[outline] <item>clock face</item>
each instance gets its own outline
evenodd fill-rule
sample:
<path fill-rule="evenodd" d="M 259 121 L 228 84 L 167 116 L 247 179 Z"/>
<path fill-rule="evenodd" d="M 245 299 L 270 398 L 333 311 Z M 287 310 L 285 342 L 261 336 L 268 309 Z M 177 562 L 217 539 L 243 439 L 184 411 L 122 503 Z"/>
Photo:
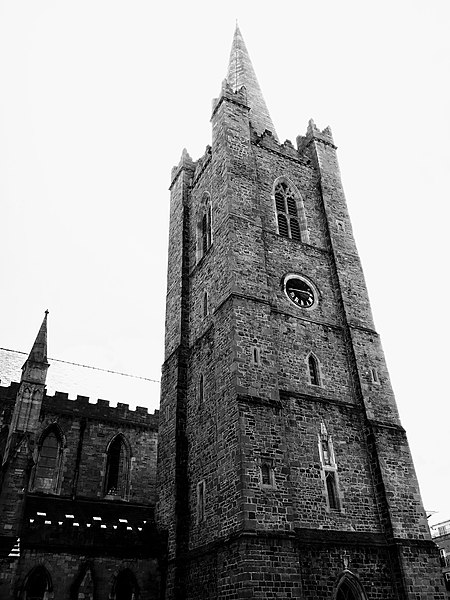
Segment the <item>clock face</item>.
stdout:
<path fill-rule="evenodd" d="M 285 292 L 289 299 L 297 306 L 304 308 L 311 308 L 315 302 L 315 295 L 312 287 L 301 277 L 293 275 L 285 280 Z"/>

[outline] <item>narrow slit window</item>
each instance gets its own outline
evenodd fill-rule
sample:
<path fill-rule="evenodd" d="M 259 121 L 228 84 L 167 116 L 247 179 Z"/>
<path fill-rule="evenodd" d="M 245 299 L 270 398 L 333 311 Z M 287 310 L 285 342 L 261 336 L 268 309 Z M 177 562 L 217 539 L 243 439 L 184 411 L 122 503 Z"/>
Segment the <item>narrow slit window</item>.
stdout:
<path fill-rule="evenodd" d="M 260 466 L 260 480 L 262 486 L 274 486 L 274 472 L 272 464 L 268 461 L 264 461 Z"/>
<path fill-rule="evenodd" d="M 204 479 L 197 484 L 197 522 L 199 523 L 205 520 L 205 493 L 206 489 Z"/>
<path fill-rule="evenodd" d="M 256 346 L 252 348 L 252 360 L 253 364 L 258 365 L 260 365 L 260 349 Z"/>
<path fill-rule="evenodd" d="M 326 471 L 325 474 L 327 494 L 328 496 L 328 501 L 330 509 L 337 510 L 339 509 L 339 503 L 337 490 L 336 477 L 336 473 L 333 471 Z"/>
<path fill-rule="evenodd" d="M 316 386 L 320 386 L 321 382 L 320 381 L 320 375 L 318 362 L 316 358 L 311 354 L 310 354 L 308 358 L 308 367 L 310 383 Z"/>
<path fill-rule="evenodd" d="M 198 215 L 197 226 L 197 260 L 200 260 L 208 251 L 212 242 L 212 232 L 211 211 L 210 196 L 205 192 L 201 201 Z"/>
<path fill-rule="evenodd" d="M 203 404 L 204 400 L 204 377 L 202 373 L 199 378 L 199 385 L 198 389 L 199 403 L 200 405 Z"/>
<path fill-rule="evenodd" d="M 377 369 L 373 368 L 370 368 L 371 379 L 372 383 L 376 383 L 377 384 L 380 382 L 378 373 Z"/>
<path fill-rule="evenodd" d="M 203 315 L 205 318 L 208 314 L 208 295 L 207 291 L 204 292 L 203 301 Z"/>

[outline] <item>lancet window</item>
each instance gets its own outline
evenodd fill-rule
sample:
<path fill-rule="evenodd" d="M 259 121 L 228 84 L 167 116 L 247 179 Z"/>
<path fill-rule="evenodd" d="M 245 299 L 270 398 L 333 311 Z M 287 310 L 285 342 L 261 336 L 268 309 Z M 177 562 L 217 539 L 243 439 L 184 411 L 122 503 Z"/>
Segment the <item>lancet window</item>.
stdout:
<path fill-rule="evenodd" d="M 212 228 L 211 205 L 209 193 L 204 193 L 200 205 L 197 222 L 197 260 L 199 260 L 206 254 L 210 247 L 212 242 Z"/>
<path fill-rule="evenodd" d="M 337 468 L 331 436 L 328 433 L 324 423 L 322 421 L 321 430 L 318 439 L 319 453 L 322 470 L 322 477 L 324 484 L 326 501 L 328 510 L 341 510 L 341 494 L 340 494 Z"/>
<path fill-rule="evenodd" d="M 108 445 L 107 452 L 106 473 L 104 490 L 106 496 L 112 496 L 126 499 L 128 493 L 129 481 L 129 464 L 130 460 L 129 453 L 129 449 L 122 434 L 117 434 Z"/>
<path fill-rule="evenodd" d="M 32 489 L 38 491 L 49 493 L 57 493 L 61 469 L 62 449 L 63 444 L 62 436 L 57 426 L 51 426 L 42 434 L 38 447 L 38 454 L 32 482 Z"/>

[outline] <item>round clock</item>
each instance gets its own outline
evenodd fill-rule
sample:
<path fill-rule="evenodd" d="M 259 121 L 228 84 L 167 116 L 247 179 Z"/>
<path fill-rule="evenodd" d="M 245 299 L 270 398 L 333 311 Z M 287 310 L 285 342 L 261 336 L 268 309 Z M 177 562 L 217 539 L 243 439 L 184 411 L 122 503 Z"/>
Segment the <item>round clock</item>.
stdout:
<path fill-rule="evenodd" d="M 287 296 L 291 302 L 292 302 L 297 306 L 303 308 L 312 308 L 316 301 L 316 294 L 312 285 L 304 278 L 298 275 L 292 274 L 285 277 L 284 284 L 284 289 Z"/>

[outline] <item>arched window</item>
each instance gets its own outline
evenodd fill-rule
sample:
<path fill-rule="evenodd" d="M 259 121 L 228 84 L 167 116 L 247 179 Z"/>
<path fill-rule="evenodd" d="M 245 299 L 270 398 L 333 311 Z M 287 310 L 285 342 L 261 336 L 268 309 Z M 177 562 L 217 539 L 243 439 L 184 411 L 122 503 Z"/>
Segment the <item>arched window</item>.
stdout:
<path fill-rule="evenodd" d="M 204 400 L 204 378 L 203 374 L 200 374 L 199 378 L 198 391 L 199 405 L 203 404 Z"/>
<path fill-rule="evenodd" d="M 128 493 L 129 481 L 129 449 L 122 434 L 117 434 L 109 444 L 107 451 L 106 473 L 104 490 L 106 496 L 112 496 L 122 498 L 126 498 Z"/>
<path fill-rule="evenodd" d="M 320 386 L 321 384 L 319 364 L 317 358 L 311 353 L 309 355 L 307 360 L 308 364 L 308 370 L 309 378 L 311 385 Z"/>
<path fill-rule="evenodd" d="M 204 193 L 200 205 L 197 222 L 197 260 L 200 260 L 210 248 L 212 241 L 212 229 L 211 206 L 209 194 Z"/>
<path fill-rule="evenodd" d="M 338 582 L 334 596 L 333 595 L 334 600 L 367 600 L 367 597 L 361 584 L 358 579 L 354 574 L 347 570 L 341 576 Z"/>
<path fill-rule="evenodd" d="M 57 493 L 61 469 L 62 449 L 63 444 L 62 435 L 58 427 L 55 425 L 46 429 L 41 437 L 38 447 L 38 453 L 37 460 L 34 471 L 34 475 L 32 483 L 32 490 L 50 493 Z"/>
<path fill-rule="evenodd" d="M 128 569 L 124 569 L 118 573 L 114 583 L 112 593 L 110 597 L 113 600 L 138 600 L 138 586 L 134 574 Z"/>
<path fill-rule="evenodd" d="M 273 192 L 277 217 L 278 233 L 282 236 L 301 242 L 309 243 L 309 235 L 307 229 L 306 218 L 302 199 L 300 195 L 293 185 L 285 177 L 280 177 L 275 182 Z"/>
<path fill-rule="evenodd" d="M 52 582 L 49 574 L 44 566 L 40 565 L 32 569 L 32 570 L 28 575 L 25 581 L 22 596 L 21 596 L 23 600 L 46 600 L 50 597 L 49 595 L 53 590 Z"/>
<path fill-rule="evenodd" d="M 81 566 L 79 573 L 72 586 L 71 591 L 71 600 L 94 600 L 94 584 L 92 570 L 91 566 L 86 563 Z"/>

